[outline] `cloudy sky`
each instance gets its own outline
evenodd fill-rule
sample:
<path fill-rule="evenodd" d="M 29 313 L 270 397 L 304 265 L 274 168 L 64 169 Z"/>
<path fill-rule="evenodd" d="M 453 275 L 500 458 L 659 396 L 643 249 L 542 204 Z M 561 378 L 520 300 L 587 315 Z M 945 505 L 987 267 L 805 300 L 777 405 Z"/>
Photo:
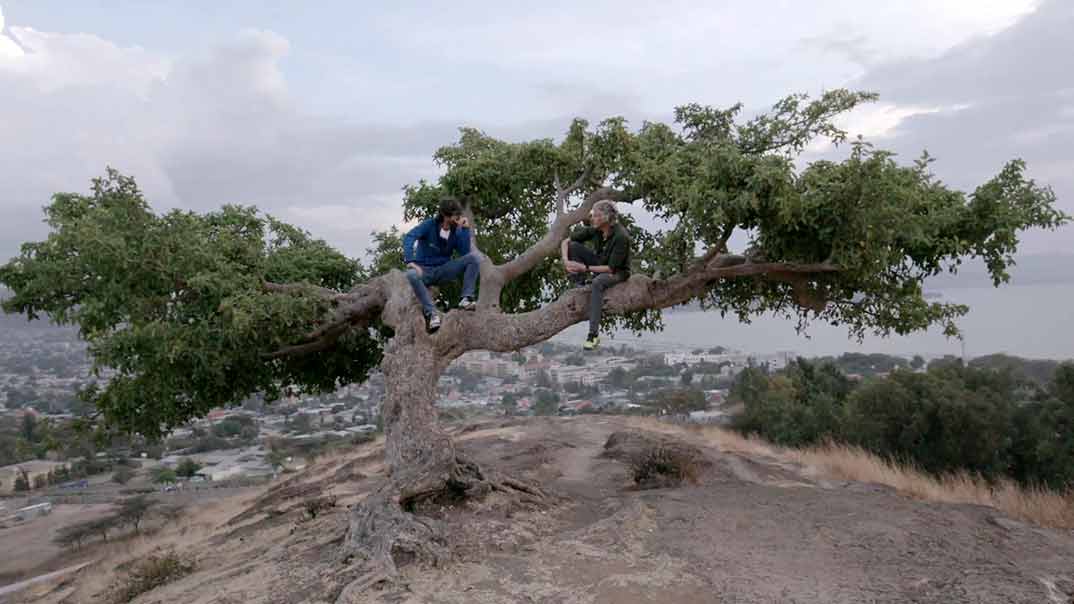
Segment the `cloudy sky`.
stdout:
<path fill-rule="evenodd" d="M 139 1 L 0 0 L 0 260 L 15 254 L 19 241 L 44 236 L 40 209 L 55 191 L 82 191 L 108 164 L 135 176 L 156 208 L 211 209 L 223 203 L 253 204 L 314 231 L 351 255 L 362 254 L 370 231 L 400 223 L 401 186 L 437 175 L 430 154 L 467 124 L 510 139 L 560 135 L 573 116 L 667 119 L 674 105 L 693 102 L 725 106 L 741 100 L 751 110 L 762 109 L 787 93 L 846 86 L 878 91 L 883 101 L 848 118 L 847 127 L 913 159 L 925 148 L 940 159 L 935 172 L 960 188 L 978 184 L 1015 156 L 1028 160 L 1032 176 L 1053 185 L 1065 210 L 1074 213 L 1074 51 L 1074 3 L 1067 0 L 908 0 L 883 6 L 856 0 L 650 3 L 630 0 L 575 2 L 410 2 L 380 3 L 265 1 L 144 3 Z M 1074 232 L 1026 234 L 1023 249 L 1029 253 L 1074 253 Z"/>

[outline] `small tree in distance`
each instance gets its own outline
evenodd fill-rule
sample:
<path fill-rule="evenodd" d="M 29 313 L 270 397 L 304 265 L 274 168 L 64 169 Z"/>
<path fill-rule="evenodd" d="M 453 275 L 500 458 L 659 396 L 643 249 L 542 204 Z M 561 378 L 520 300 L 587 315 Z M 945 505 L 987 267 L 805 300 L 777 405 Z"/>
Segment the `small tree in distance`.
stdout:
<path fill-rule="evenodd" d="M 136 533 L 140 531 L 140 525 L 147 514 L 158 502 L 143 495 L 139 496 L 127 498 L 122 501 L 116 514 L 120 521 L 133 527 Z"/>
<path fill-rule="evenodd" d="M 517 410 L 517 399 L 514 393 L 506 393 L 501 397 L 500 405 L 503 410 L 505 415 L 514 415 Z"/>
<path fill-rule="evenodd" d="M 173 469 L 165 467 L 161 467 L 153 469 L 153 482 L 157 484 L 164 484 L 175 483 L 177 479 L 176 473 Z"/>
<path fill-rule="evenodd" d="M 180 477 L 189 478 L 193 476 L 201 469 L 201 465 L 192 459 L 187 457 L 182 459 L 178 464 L 175 470 L 175 474 Z"/>

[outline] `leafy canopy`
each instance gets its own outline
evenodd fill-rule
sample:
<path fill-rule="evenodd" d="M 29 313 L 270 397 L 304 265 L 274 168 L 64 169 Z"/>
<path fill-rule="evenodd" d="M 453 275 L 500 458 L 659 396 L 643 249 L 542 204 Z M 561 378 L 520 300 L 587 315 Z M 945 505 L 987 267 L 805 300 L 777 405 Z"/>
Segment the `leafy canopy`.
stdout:
<path fill-rule="evenodd" d="M 274 399 L 290 389 L 317 392 L 334 390 L 338 385 L 362 380 L 379 362 L 379 345 L 364 332 L 349 333 L 335 350 L 305 358 L 266 360 L 261 354 L 297 340 L 325 310 L 319 296 L 301 292 L 286 296 L 265 293 L 261 281 L 304 282 L 344 290 L 366 277 L 360 265 L 300 230 L 246 207 L 230 206 L 202 215 L 178 210 L 155 216 L 133 180 L 109 169 L 107 177 L 94 180 L 91 195 L 57 194 L 45 211 L 52 232 L 45 241 L 23 244 L 21 254 L 0 268 L 0 280 L 15 293 L 2 304 L 5 311 L 22 313 L 32 319 L 46 313 L 55 323 L 78 325 L 80 336 L 88 341 L 96 372 L 109 378 L 106 387 L 85 392 L 108 424 L 152 436 L 217 407 L 235 403 L 258 391 Z"/>
<path fill-rule="evenodd" d="M 839 273 L 815 278 L 815 288 L 830 304 L 812 318 L 847 327 L 858 337 L 870 330 L 903 334 L 939 323 L 950 335 L 958 332 L 953 321 L 968 310 L 963 306 L 927 302 L 922 295 L 922 281 L 969 258 L 983 258 L 996 285 L 1006 282 L 1020 231 L 1032 227 L 1056 228 L 1068 218 L 1053 207 L 1054 193 L 1025 178 L 1023 161 L 1015 160 L 970 195 L 947 188 L 931 174 L 928 153 L 908 167 L 897 164 L 894 155 L 857 140 L 845 162 L 817 161 L 799 172 L 793 160 L 818 136 L 842 143 L 847 136 L 831 119 L 877 96 L 836 89 L 811 102 L 804 94 L 786 97 L 768 113 L 746 121 L 739 120 L 740 104 L 724 110 L 693 104 L 676 108 L 674 124 L 646 122 L 633 131 L 623 118 L 610 118 L 591 128 L 585 120 L 575 120 L 559 145 L 548 139 L 517 143 L 498 140 L 473 129 L 463 129 L 459 141 L 436 152 L 435 159 L 446 172 L 435 184 L 424 182 L 406 189 L 404 211 L 407 219 L 431 215 L 440 196 L 453 195 L 469 202 L 481 226 L 478 240 L 482 250 L 498 263 L 517 256 L 545 232 L 556 205 L 554 184 L 557 177 L 565 184 L 584 174 L 591 176 L 572 198 L 574 204 L 603 183 L 617 188 L 667 225 L 650 233 L 629 222 L 638 250 L 638 269 L 667 276 L 686 269 L 700 253 L 719 245 L 733 229 L 747 231 L 768 262 L 833 263 L 843 268 Z M 794 304 L 789 284 L 763 279 L 741 279 L 716 284 L 701 301 L 707 307 L 735 313 L 743 320 L 767 311 L 808 319 L 808 313 Z M 567 286 L 554 257 L 504 289 L 505 310 L 532 310 L 557 297 Z M 631 322 L 635 327 L 653 327 L 658 313 Z"/>
<path fill-rule="evenodd" d="M 594 125 L 575 119 L 560 142 L 544 139 L 513 144 L 464 127 L 457 142 L 437 150 L 434 159 L 445 171 L 435 183 L 423 181 L 406 188 L 402 215 L 407 219 L 430 216 L 443 194 L 461 198 L 474 214 L 479 248 L 498 264 L 516 257 L 546 233 L 557 208 L 557 183 L 580 185 L 565 201 L 569 210 L 600 186 L 610 186 L 664 222 L 661 228 L 647 230 L 627 219 L 636 244 L 637 272 L 669 276 L 688 269 L 698 255 L 719 248 L 733 230 L 749 231 L 756 256 L 770 262 L 833 263 L 842 270 L 812 277 L 808 286 L 827 306 L 807 310 L 796 305 L 788 283 L 762 278 L 716 281 L 699 297 L 704 306 L 747 319 L 765 311 L 846 325 L 851 332 L 905 333 L 939 323 L 951 334 L 965 307 L 927 302 L 922 295 L 922 280 L 970 258 L 983 258 L 996 285 L 1006 281 L 1020 231 L 1032 227 L 1056 228 L 1068 218 L 1053 208 L 1054 194 L 1025 177 L 1023 162 L 1015 160 L 970 195 L 948 189 L 931 174 L 927 155 L 910 166 L 898 165 L 893 155 L 857 140 L 843 162 L 819 161 L 799 171 L 793 160 L 818 136 L 842 142 L 846 136 L 831 120 L 876 95 L 837 90 L 810 101 L 804 94 L 787 97 L 762 116 L 741 120 L 741 105 L 721 110 L 695 104 L 676 108 L 674 124 L 647 122 L 634 130 L 620 117 Z M 270 400 L 290 391 L 322 392 L 363 379 L 380 362 L 380 341 L 365 330 L 351 330 L 332 350 L 269 360 L 264 354 L 300 340 L 329 309 L 311 287 L 284 294 L 266 292 L 262 282 L 299 282 L 343 291 L 401 263 L 397 231 L 376 234 L 369 270 L 302 231 L 248 207 L 230 206 L 202 215 L 185 211 L 154 214 L 132 179 L 110 170 L 87 195 L 57 194 L 45 211 L 52 232 L 45 241 L 24 244 L 20 255 L 0 268 L 0 282 L 14 291 L 3 310 L 78 326 L 100 371 L 111 371 L 106 387 L 85 392 L 108 424 L 151 436 L 260 391 Z M 557 297 L 568 285 L 554 256 L 505 286 L 500 306 L 507 312 L 535 309 Z M 659 328 L 659 310 L 648 310 L 627 317 L 609 318 L 639 329 Z"/>

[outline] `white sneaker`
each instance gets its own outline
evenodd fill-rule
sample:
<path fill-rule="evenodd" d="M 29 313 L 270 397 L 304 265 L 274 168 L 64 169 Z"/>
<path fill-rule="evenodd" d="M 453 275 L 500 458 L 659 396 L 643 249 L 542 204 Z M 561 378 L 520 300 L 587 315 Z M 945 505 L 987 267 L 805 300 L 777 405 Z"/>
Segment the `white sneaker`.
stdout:
<path fill-rule="evenodd" d="M 439 314 L 435 313 L 428 317 L 427 332 L 431 334 L 436 332 L 441 326 L 441 318 Z"/>
<path fill-rule="evenodd" d="M 462 310 L 471 311 L 476 310 L 477 305 L 476 301 L 469 297 L 462 297 L 459 303 L 458 308 Z"/>

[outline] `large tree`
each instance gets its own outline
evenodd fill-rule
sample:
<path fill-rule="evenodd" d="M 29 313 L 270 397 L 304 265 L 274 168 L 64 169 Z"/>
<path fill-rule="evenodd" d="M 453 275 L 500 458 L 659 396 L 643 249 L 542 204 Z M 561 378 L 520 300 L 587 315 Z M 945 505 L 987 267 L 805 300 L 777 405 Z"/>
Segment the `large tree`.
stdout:
<path fill-rule="evenodd" d="M 405 188 L 404 219 L 428 217 L 445 194 L 461 199 L 475 226 L 474 252 L 482 258 L 477 312 L 449 312 L 439 333 L 429 335 L 403 272 L 398 231 L 376 233 L 371 265 L 348 259 L 311 235 L 247 207 L 228 206 L 204 215 L 179 210 L 154 214 L 133 180 L 112 171 L 94 182 L 91 195 L 57 194 L 45 210 L 51 233 L 45 241 L 24 244 L 21 254 L 0 269 L 0 281 L 13 290 L 3 309 L 78 326 L 98 367 L 115 370 L 103 387 L 84 394 L 95 403 L 103 423 L 152 437 L 221 405 L 237 404 L 255 392 L 272 399 L 287 391 L 322 392 L 363 380 L 376 367 L 385 374 L 387 392 L 382 406 L 390 481 L 354 512 L 345 548 L 365 561 L 369 572 L 358 586 L 392 576 L 398 559 L 443 557 L 438 524 L 411 511 L 447 492 L 474 496 L 496 488 L 530 500 L 543 497 L 538 487 L 489 472 L 461 456 L 438 425 L 435 404 L 437 378 L 452 360 L 471 350 L 512 351 L 541 342 L 585 318 L 588 292 L 571 290 L 556 256 L 559 244 L 599 199 L 642 207 L 659 227 L 647 229 L 628 219 L 637 249 L 634 277 L 607 293 L 607 324 L 658 330 L 661 309 L 690 302 L 744 319 L 768 313 L 846 326 L 852 335 L 913 332 L 936 324 L 952 335 L 964 306 L 926 301 L 922 281 L 971 257 L 984 260 L 996 286 L 1006 281 L 1020 231 L 1032 227 L 1056 228 L 1068 219 L 1053 207 L 1054 193 L 1026 178 L 1022 161 L 1014 160 L 970 194 L 952 190 L 931 175 L 928 156 L 908 165 L 862 141 L 852 142 L 846 160 L 795 165 L 799 154 L 815 139 L 846 140 L 833 119 L 876 96 L 836 89 L 812 101 L 803 95 L 788 96 L 763 115 L 744 120 L 738 105 L 724 110 L 694 104 L 676 108 L 674 124 L 646 122 L 634 130 L 620 117 L 594 125 L 576 119 L 559 141 L 506 142 L 465 127 L 457 141 L 435 152 L 443 176 Z M 727 246 L 736 232 L 748 233 L 747 251 L 734 253 Z"/>

